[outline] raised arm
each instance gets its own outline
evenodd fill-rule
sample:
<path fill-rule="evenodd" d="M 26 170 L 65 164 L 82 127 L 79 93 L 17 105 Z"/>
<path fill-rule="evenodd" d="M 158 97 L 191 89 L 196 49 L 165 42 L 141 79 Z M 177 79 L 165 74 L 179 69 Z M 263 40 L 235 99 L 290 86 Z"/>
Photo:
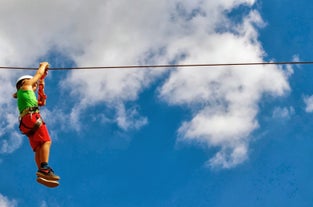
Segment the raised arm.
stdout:
<path fill-rule="evenodd" d="M 47 68 L 49 67 L 49 63 L 47 62 L 41 62 L 38 69 L 36 73 L 33 77 L 33 78 L 29 80 L 31 85 L 32 85 L 38 81 L 45 73 Z"/>
<path fill-rule="evenodd" d="M 49 63 L 47 62 L 41 62 L 38 69 L 36 73 L 33 77 L 34 78 L 28 79 L 27 78 L 24 82 L 22 87 L 21 88 L 25 90 L 30 89 L 32 88 L 35 83 L 37 83 L 38 79 L 39 81 L 40 79 L 43 75 L 45 75 L 47 67 L 48 69 Z"/>

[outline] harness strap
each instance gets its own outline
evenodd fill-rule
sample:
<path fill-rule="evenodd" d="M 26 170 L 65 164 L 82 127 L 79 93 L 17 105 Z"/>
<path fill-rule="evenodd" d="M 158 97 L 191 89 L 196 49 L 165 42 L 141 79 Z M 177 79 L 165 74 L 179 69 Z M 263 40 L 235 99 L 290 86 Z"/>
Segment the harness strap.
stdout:
<path fill-rule="evenodd" d="M 39 106 L 43 106 L 47 103 L 46 102 L 47 97 L 44 91 L 44 84 L 39 84 L 38 95 L 38 104 Z"/>
<path fill-rule="evenodd" d="M 25 125 L 22 121 L 21 119 L 20 124 L 21 125 L 26 128 L 30 130 L 24 133 L 23 131 L 22 133 L 28 136 L 30 136 L 34 134 L 39 128 L 43 123 L 43 121 L 41 117 L 39 117 L 36 121 L 33 127 L 29 127 Z"/>
<path fill-rule="evenodd" d="M 48 68 L 46 68 L 45 73 L 41 76 L 38 90 L 38 104 L 39 106 L 43 106 L 47 104 L 46 103 L 47 95 L 45 94 L 44 87 L 44 80 L 48 72 Z"/>
<path fill-rule="evenodd" d="M 29 107 L 25 109 L 20 113 L 20 119 L 24 116 L 29 113 L 36 113 L 40 112 L 39 107 Z"/>

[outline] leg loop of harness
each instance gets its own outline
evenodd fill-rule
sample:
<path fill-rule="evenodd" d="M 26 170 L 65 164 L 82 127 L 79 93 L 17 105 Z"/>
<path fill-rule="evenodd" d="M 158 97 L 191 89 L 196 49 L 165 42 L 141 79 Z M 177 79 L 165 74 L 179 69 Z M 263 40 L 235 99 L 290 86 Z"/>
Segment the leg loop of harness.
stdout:
<path fill-rule="evenodd" d="M 27 131 L 27 135 L 33 135 L 39 128 L 42 124 L 43 122 L 42 118 L 40 117 L 35 123 L 35 124 L 32 129 L 28 132 Z"/>
<path fill-rule="evenodd" d="M 41 117 L 39 117 L 36 121 L 34 125 L 32 126 L 34 127 L 29 127 L 25 125 L 22 121 L 21 119 L 20 122 L 20 129 L 22 125 L 24 127 L 28 129 L 30 129 L 26 132 L 21 130 L 22 133 L 28 136 L 30 136 L 34 134 L 39 128 L 43 123 L 43 121 Z"/>

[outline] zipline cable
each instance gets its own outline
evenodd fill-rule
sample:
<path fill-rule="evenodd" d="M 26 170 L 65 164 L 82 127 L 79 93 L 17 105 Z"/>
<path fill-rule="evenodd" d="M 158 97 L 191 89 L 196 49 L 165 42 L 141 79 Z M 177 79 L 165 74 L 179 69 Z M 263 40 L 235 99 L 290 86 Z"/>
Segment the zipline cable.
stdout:
<path fill-rule="evenodd" d="M 241 66 L 272 65 L 304 65 L 313 64 L 313 61 L 285 61 L 283 62 L 257 62 L 235 63 L 223 63 L 201 64 L 172 64 L 150 65 L 131 65 L 109 66 L 101 66 L 79 67 L 73 67 L 53 68 L 49 68 L 50 72 L 52 70 L 92 70 L 97 69 L 95 70 L 102 69 L 100 70 L 107 69 L 133 69 L 138 68 L 136 69 L 143 68 L 177 68 L 198 67 L 212 67 L 233 66 Z M 23 67 L 16 67 L 4 66 L 0 66 L 0 69 L 24 70 L 36 70 L 39 68 Z"/>

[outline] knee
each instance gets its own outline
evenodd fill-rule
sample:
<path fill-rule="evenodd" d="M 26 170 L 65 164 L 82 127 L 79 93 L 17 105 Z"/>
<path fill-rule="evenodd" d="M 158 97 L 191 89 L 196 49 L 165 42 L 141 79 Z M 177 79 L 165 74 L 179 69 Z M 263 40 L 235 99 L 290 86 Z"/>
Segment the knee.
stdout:
<path fill-rule="evenodd" d="M 51 145 L 51 141 L 46 141 L 48 142 L 45 142 L 38 147 L 39 149 L 46 148 L 48 147 L 48 149 Z"/>

